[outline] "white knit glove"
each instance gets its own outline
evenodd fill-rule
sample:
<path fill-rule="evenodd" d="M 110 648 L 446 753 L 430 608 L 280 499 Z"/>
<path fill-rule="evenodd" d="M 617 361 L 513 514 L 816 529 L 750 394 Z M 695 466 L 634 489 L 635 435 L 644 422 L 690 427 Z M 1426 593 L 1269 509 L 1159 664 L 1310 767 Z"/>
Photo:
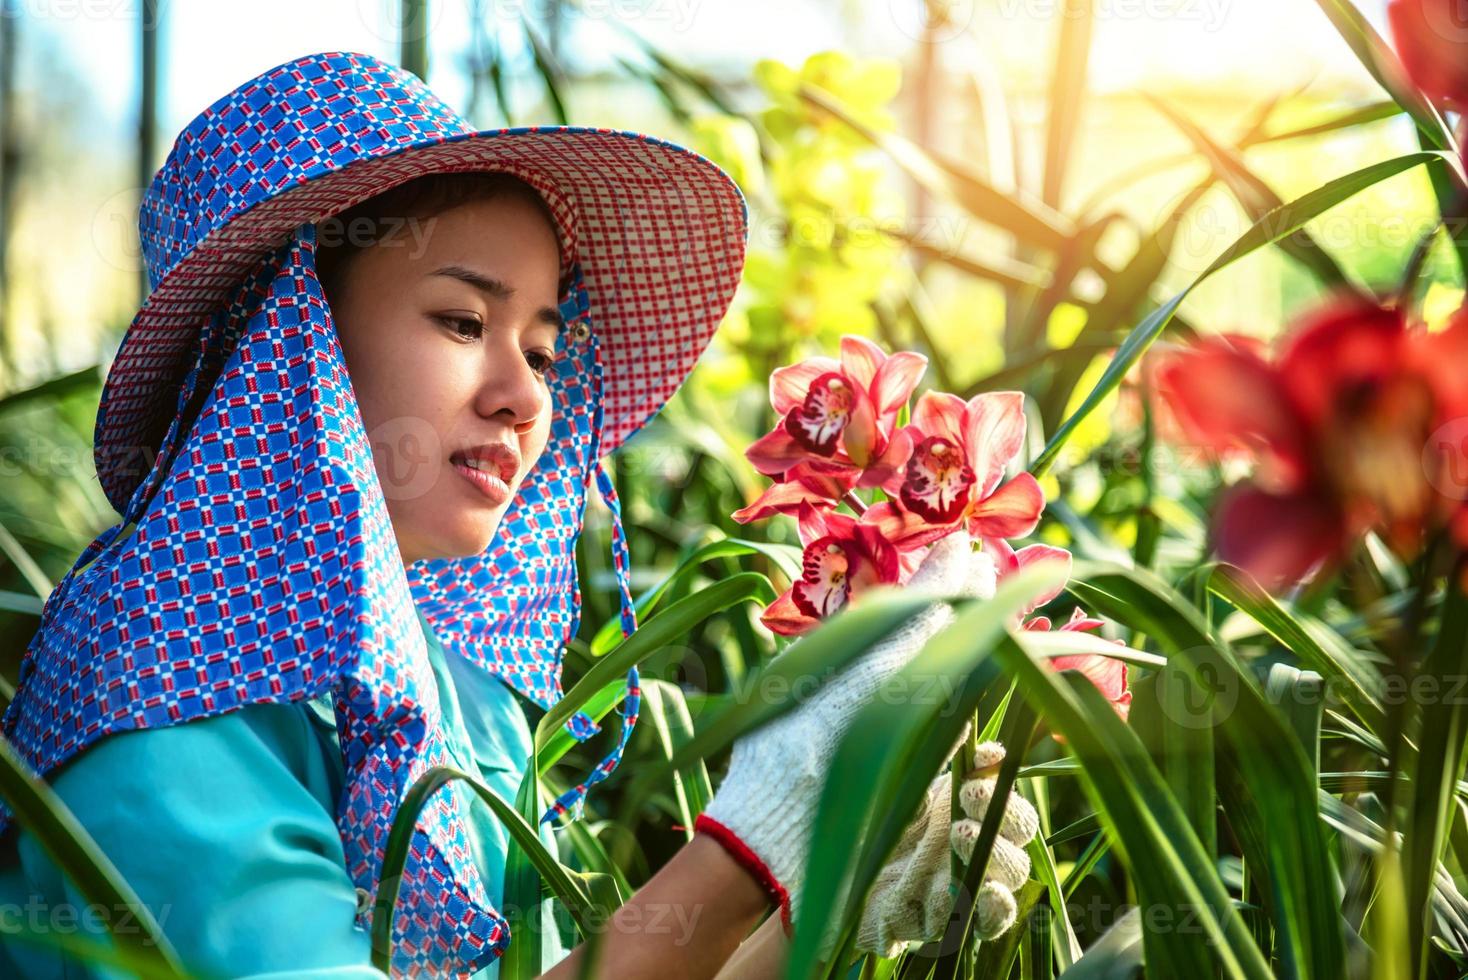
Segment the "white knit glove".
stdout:
<path fill-rule="evenodd" d="M 950 606 L 938 602 L 913 618 L 821 686 L 807 702 L 735 742 L 728 773 L 696 825 L 696 831 L 715 837 L 764 887 L 779 906 L 788 931 L 792 906 L 798 903 L 819 797 L 833 753 L 856 713 L 954 617 Z M 960 530 L 936 542 L 908 582 L 911 587 L 931 590 L 941 595 L 992 598 L 995 590 L 995 564 L 987 553 L 974 551 L 968 534 Z"/>
<path fill-rule="evenodd" d="M 967 818 L 951 821 L 951 771 L 934 779 L 914 821 L 907 827 L 890 859 L 878 874 L 864 907 L 855 948 L 893 958 L 909 943 L 940 939 L 955 906 L 950 861 L 950 846 L 965 863 L 969 861 L 995 789 L 999 767 L 1005 756 L 1004 746 L 994 741 L 979 744 L 973 769 L 960 787 L 960 804 Z M 1029 878 L 1030 862 L 1024 847 L 1038 832 L 1038 816 L 1029 801 L 1011 792 L 974 907 L 974 929 L 981 940 L 993 939 L 1010 929 L 1017 915 L 1014 893 Z"/>

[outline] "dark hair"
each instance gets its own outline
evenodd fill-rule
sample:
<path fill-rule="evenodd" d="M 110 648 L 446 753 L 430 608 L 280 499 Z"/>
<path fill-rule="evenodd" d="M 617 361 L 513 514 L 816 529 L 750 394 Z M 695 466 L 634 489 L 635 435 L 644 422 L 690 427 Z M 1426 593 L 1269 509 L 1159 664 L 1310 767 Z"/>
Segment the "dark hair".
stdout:
<path fill-rule="evenodd" d="M 513 174 L 497 171 L 470 171 L 427 174 L 410 180 L 358 203 L 318 224 L 317 272 L 324 291 L 330 296 L 355 257 L 363 250 L 397 233 L 405 220 L 429 218 L 464 204 L 502 197 L 517 198 L 532 204 L 542 213 L 561 247 L 559 228 L 545 199 L 533 186 Z M 561 269 L 561 287 L 564 292 L 566 269 Z"/>

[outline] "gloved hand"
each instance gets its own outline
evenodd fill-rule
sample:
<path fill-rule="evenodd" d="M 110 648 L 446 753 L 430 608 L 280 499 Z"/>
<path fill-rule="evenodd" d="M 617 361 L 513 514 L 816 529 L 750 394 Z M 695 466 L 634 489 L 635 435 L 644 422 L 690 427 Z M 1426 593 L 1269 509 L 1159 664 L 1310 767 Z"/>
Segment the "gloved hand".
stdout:
<path fill-rule="evenodd" d="M 950 606 L 938 602 L 913 618 L 825 683 L 805 703 L 735 742 L 727 775 L 694 828 L 714 838 L 759 881 L 777 904 L 788 932 L 792 905 L 797 906 L 819 797 L 833 753 L 857 712 L 953 618 Z M 987 553 L 974 551 L 971 539 L 962 529 L 935 543 L 908 583 L 944 595 L 992 598 L 995 588 L 995 565 Z"/>
<path fill-rule="evenodd" d="M 995 789 L 999 767 L 1005 756 L 1004 746 L 994 741 L 979 745 L 974 768 L 960 785 L 960 803 L 966 818 L 951 820 L 952 772 L 942 774 L 931 783 L 923 803 L 873 884 L 858 930 L 856 949 L 889 957 L 895 956 L 909 943 L 940 939 L 956 901 L 949 887 L 957 888 L 950 869 L 950 846 L 966 864 L 971 856 Z M 974 929 L 980 939 L 992 939 L 1006 932 L 1014 923 L 1016 908 L 1013 892 L 1029 878 L 1030 862 L 1024 847 L 1038 832 L 1038 816 L 1029 801 L 1011 792 L 974 907 Z"/>

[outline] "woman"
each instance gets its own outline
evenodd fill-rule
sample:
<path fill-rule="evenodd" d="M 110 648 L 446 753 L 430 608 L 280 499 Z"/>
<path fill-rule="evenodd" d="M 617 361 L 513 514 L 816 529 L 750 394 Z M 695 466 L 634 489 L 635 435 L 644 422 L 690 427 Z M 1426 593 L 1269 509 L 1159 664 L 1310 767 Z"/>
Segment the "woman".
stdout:
<path fill-rule="evenodd" d="M 456 765 L 513 799 L 532 745 L 520 697 L 544 709 L 560 698 L 559 655 L 579 616 L 573 552 L 592 475 L 611 509 L 625 631 L 635 629 L 615 497 L 596 461 L 639 428 L 680 384 L 725 312 L 742 268 L 747 219 L 739 189 L 706 159 L 643 136 L 567 127 L 475 132 L 410 75 L 363 54 L 323 53 L 279 65 L 220 99 L 184 130 L 145 198 L 140 227 L 153 288 L 107 375 L 95 436 L 99 480 L 125 520 L 92 543 L 50 597 L 4 721 L 5 735 L 54 788 L 139 894 L 187 966 L 204 974 L 371 976 L 369 924 L 389 907 L 378 886 L 384 843 L 402 795 L 429 766 Z M 619 913 L 602 949 L 605 975 L 712 976 L 774 903 L 787 924 L 824 761 L 844 721 L 945 619 L 937 606 L 777 726 L 817 731 L 806 745 L 760 732 L 736 746 L 734 765 L 694 837 Z M 394 975 L 491 975 L 512 936 L 502 912 L 505 831 L 458 786 L 439 790 L 419 816 L 391 924 Z M 77 892 L 6 812 L 0 904 L 81 908 Z M 614 769 L 636 716 L 636 671 L 629 675 L 621 738 L 612 755 L 546 811 L 542 823 L 579 808 L 587 789 Z M 961 592 L 972 571 L 967 543 L 935 548 L 913 582 Z M 64 963 L 44 949 L 10 943 L 0 953 L 19 976 L 63 975 Z M 663 906 L 695 911 L 676 932 L 616 928 Z M 776 968 L 783 937 L 773 926 L 741 955 L 756 973 Z M 575 976 L 579 952 L 566 957 L 552 932 L 543 939 L 552 975 Z M 579 739 L 597 730 L 580 714 L 569 725 Z"/>

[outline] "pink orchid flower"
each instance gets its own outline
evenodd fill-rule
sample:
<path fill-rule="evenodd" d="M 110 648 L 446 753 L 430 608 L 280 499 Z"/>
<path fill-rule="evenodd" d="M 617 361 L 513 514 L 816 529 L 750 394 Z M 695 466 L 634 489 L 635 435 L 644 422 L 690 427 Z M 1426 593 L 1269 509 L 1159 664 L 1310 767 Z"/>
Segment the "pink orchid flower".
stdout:
<path fill-rule="evenodd" d="M 873 524 L 835 511 L 804 504 L 799 507 L 799 534 L 804 546 L 801 577 L 762 614 L 761 621 L 774 632 L 784 635 L 801 635 L 849 604 L 860 592 L 873 586 L 897 584 L 910 575 L 917 556 L 901 553 Z"/>
<path fill-rule="evenodd" d="M 1128 717 L 1132 696 L 1129 688 L 1126 662 L 1095 654 L 1054 657 L 1048 662 L 1056 671 L 1077 670 L 1093 683 L 1124 720 Z M 1039 543 L 1015 550 L 1002 540 L 985 540 L 984 545 L 994 556 L 998 577 L 1002 579 L 1034 564 L 1053 561 L 1064 565 L 1067 580 L 1073 557 L 1065 549 Z M 1059 630 L 1073 632 L 1094 630 L 1104 625 L 1102 620 L 1087 617 L 1080 609 L 1076 609 L 1067 623 Z M 1036 597 L 1020 614 L 1022 618 L 1057 597 L 1063 589 L 1062 585 Z M 1042 615 L 1024 620 L 1023 629 L 1045 632 L 1051 630 L 1051 619 Z"/>
<path fill-rule="evenodd" d="M 1005 469 L 1022 447 L 1025 433 L 1024 396 L 1019 392 L 981 393 L 967 402 L 949 393 L 925 392 L 917 402 L 908 431 L 914 445 L 896 493 L 901 507 L 885 502 L 875 507 L 870 519 L 901 547 L 915 547 L 946 535 L 956 523 L 965 522 L 971 537 L 997 539 L 1024 537 L 1033 531 L 1044 508 L 1044 494 L 1033 476 L 1025 472 L 1001 484 Z"/>
<path fill-rule="evenodd" d="M 1080 654 L 1053 658 L 1049 661 L 1051 668 L 1057 671 L 1076 670 L 1088 679 L 1113 706 L 1124 721 L 1128 718 L 1132 695 L 1129 689 L 1127 664 L 1123 661 L 1097 654 Z M 1080 608 L 1073 610 L 1071 618 L 1059 631 L 1081 632 L 1098 629 L 1104 624 L 1102 620 L 1087 617 Z M 1050 631 L 1051 623 L 1048 617 L 1038 616 L 1026 621 L 1024 629 L 1034 631 Z"/>
<path fill-rule="evenodd" d="M 849 334 L 840 340 L 841 360 L 818 356 L 774 371 L 770 381 L 771 402 L 783 420 L 769 433 L 750 446 L 745 454 L 758 471 L 777 480 L 800 483 L 805 490 L 773 488 L 742 515 L 761 507 L 764 514 L 777 511 L 792 513 L 815 492 L 837 491 L 834 500 L 853 487 L 879 486 L 892 480 L 906 461 L 911 446 L 906 435 L 895 426 L 898 413 L 910 397 L 927 364 L 927 358 L 912 351 L 887 355 L 873 342 Z"/>

